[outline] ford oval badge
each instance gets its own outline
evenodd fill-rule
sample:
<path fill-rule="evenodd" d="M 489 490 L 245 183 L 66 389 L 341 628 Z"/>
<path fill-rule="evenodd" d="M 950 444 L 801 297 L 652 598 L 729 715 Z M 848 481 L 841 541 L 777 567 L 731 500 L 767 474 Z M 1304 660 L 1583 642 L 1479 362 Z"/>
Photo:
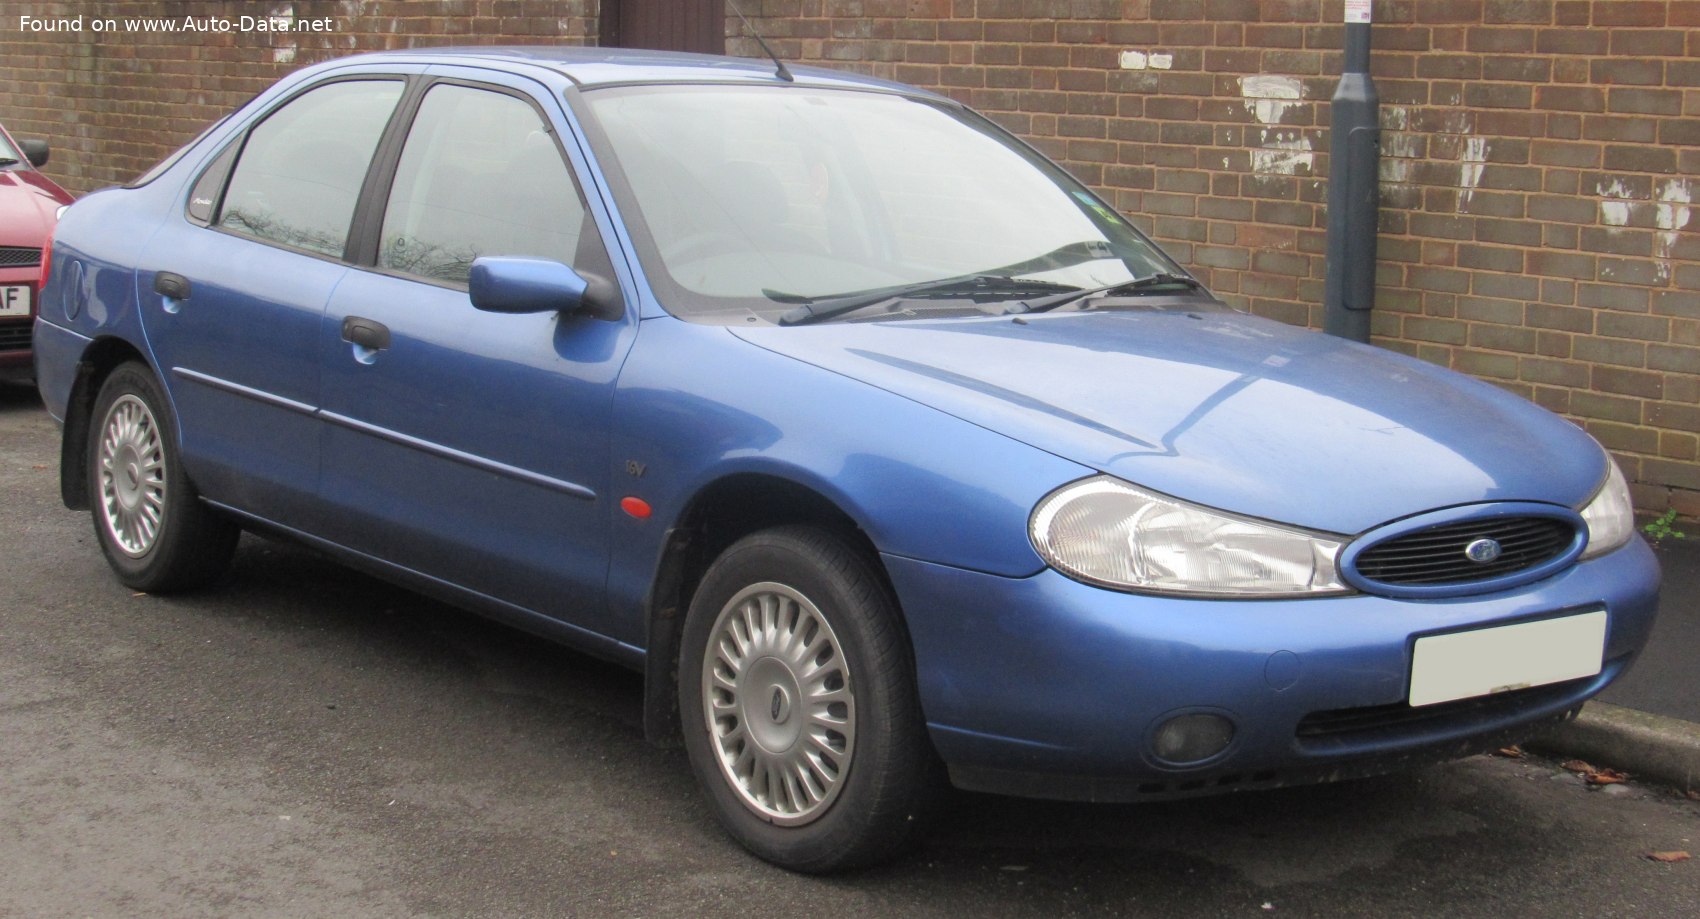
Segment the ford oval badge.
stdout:
<path fill-rule="evenodd" d="M 1493 539 L 1483 537 L 1470 542 L 1465 549 L 1465 554 L 1471 561 L 1481 564 L 1489 563 L 1500 557 L 1502 550 L 1500 543 Z"/>

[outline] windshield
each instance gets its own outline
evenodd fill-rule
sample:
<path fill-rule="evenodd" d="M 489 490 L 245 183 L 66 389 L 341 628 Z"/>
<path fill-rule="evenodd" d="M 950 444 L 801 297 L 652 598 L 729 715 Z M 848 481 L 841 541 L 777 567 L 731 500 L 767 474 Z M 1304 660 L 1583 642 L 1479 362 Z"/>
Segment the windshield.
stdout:
<path fill-rule="evenodd" d="M 978 278 L 968 294 L 957 288 L 903 303 L 905 308 L 974 308 L 965 302 L 1110 285 L 1178 268 L 1122 218 L 1079 184 L 983 119 L 954 106 L 885 93 L 795 87 L 647 86 L 600 89 L 585 93 L 598 149 L 657 294 L 675 316 L 716 322 L 743 321 L 752 314 L 771 321 L 803 302 L 916 286 L 952 278 Z M 1020 283 L 986 283 L 987 279 L 1015 278 Z"/>
<path fill-rule="evenodd" d="M 4 164 L 8 161 L 19 162 L 24 161 L 24 156 L 13 147 L 4 132 L 0 130 L 0 164 Z"/>

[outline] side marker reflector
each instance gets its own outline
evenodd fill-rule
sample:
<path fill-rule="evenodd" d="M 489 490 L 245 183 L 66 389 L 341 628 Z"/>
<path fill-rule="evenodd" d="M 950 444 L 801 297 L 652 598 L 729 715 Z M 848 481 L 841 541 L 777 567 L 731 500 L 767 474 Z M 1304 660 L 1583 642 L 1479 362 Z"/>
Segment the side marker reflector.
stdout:
<path fill-rule="evenodd" d="M 639 519 L 645 519 L 651 516 L 652 508 L 648 503 L 637 497 L 628 496 L 621 499 L 620 508 L 632 517 Z"/>

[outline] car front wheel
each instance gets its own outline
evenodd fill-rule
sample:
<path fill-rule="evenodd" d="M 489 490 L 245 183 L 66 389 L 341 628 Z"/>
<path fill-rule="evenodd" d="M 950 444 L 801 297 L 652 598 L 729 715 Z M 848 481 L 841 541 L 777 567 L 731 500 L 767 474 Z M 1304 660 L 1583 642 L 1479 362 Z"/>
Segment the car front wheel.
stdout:
<path fill-rule="evenodd" d="M 201 503 L 177 458 L 174 418 L 155 378 L 142 364 L 128 363 L 116 368 L 104 382 L 96 401 L 87 453 L 89 485 L 95 529 L 106 558 L 122 583 L 137 590 L 160 593 L 193 588 L 218 576 L 228 566 L 240 528 Z"/>
<path fill-rule="evenodd" d="M 694 770 L 722 824 L 753 853 L 784 868 L 808 872 L 844 871 L 892 856 L 914 837 L 934 783 L 934 759 L 917 701 L 909 642 L 893 601 L 868 559 L 826 530 L 795 525 L 764 531 L 737 541 L 711 565 L 694 596 L 685 625 L 680 664 L 680 695 L 687 750 Z"/>

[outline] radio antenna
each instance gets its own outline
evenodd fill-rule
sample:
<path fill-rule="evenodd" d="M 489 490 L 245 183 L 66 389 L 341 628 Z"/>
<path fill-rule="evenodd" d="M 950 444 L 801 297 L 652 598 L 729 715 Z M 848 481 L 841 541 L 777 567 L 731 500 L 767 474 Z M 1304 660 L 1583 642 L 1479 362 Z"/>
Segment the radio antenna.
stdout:
<path fill-rule="evenodd" d="M 748 32 L 758 43 L 761 48 L 774 63 L 776 67 L 776 76 L 788 82 L 795 82 L 794 77 L 783 62 L 773 51 L 761 35 L 752 25 L 739 8 L 735 0 L 726 0 L 741 21 Z"/>

